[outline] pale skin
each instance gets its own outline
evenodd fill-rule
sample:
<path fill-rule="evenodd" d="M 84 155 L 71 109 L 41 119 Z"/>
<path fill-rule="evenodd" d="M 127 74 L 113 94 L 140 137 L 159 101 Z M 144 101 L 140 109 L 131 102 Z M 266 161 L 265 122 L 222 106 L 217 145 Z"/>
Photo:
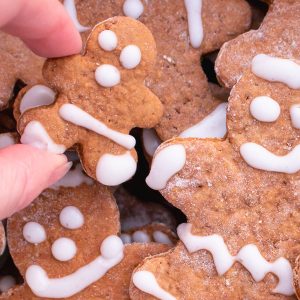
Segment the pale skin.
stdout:
<path fill-rule="evenodd" d="M 0 29 L 6 32 L 21 38 L 30 49 L 38 55 L 45 57 L 59 57 L 79 53 L 82 46 L 81 38 L 79 34 L 59 1 L 55 0 L 0 0 Z M 43 190 L 51 185 L 62 177 L 67 173 L 71 166 L 65 155 L 54 155 L 27 145 L 14 145 L 0 150 L 0 221 L 31 203 Z"/>

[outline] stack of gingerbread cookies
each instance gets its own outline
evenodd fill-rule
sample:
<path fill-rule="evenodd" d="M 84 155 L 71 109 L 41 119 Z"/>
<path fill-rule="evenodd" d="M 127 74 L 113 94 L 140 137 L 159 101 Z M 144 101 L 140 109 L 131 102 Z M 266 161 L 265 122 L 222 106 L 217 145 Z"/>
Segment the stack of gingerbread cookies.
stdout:
<path fill-rule="evenodd" d="M 35 56 L 17 39 L 3 34 L 4 43 L 0 47 L 1 67 L 0 100 L 0 148 L 19 142 L 57 154 L 66 154 L 74 165 L 66 176 L 45 191 L 26 208 L 0 223 L 0 299 L 159 299 L 163 300 L 256 299 L 295 299 L 300 292 L 300 198 L 300 59 L 300 2 L 296 0 L 253 1 L 239 0 L 63 0 L 63 4 L 81 35 L 85 46 L 80 55 L 44 60 Z"/>

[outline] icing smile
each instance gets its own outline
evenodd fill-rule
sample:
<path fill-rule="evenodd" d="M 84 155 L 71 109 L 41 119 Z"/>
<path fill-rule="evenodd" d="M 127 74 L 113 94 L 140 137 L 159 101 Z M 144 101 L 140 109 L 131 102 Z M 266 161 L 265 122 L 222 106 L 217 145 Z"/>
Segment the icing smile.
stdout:
<path fill-rule="evenodd" d="M 298 145 L 291 151 L 287 155 L 281 156 L 276 155 L 266 149 L 262 146 L 255 143 L 244 143 L 240 148 L 240 153 L 243 158 L 247 163 L 249 165 L 254 168 L 267 171 L 280 172 L 290 174 L 294 174 L 300 170 L 300 162 L 299 158 L 300 154 L 300 145 Z"/>
<path fill-rule="evenodd" d="M 90 263 L 80 268 L 72 274 L 59 278 L 49 278 L 45 270 L 41 267 L 37 265 L 33 265 L 28 268 L 26 272 L 26 280 L 33 293 L 39 297 L 50 298 L 64 298 L 72 296 L 76 294 L 98 280 L 105 275 L 107 271 L 121 262 L 124 256 L 123 251 L 124 246 L 120 238 L 116 236 L 108 236 L 103 242 L 101 246 L 101 255 Z"/>

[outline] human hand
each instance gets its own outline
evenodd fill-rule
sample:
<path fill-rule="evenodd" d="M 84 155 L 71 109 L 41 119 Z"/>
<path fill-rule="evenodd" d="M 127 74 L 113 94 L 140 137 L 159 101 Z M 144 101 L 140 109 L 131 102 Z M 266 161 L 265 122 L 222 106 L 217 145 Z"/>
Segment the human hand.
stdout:
<path fill-rule="evenodd" d="M 14 35 L 20 37 L 31 50 L 40 56 L 51 57 L 70 55 L 80 52 L 82 45 L 81 38 L 60 2 L 56 0 L 0 0 L 0 28 L 4 31 Z M 14 145 L 0 150 L 0 220 L 9 216 L 28 205 L 34 199 L 46 188 L 51 185 L 65 175 L 71 166 L 64 155 L 56 155 L 39 150 L 26 145 Z"/>

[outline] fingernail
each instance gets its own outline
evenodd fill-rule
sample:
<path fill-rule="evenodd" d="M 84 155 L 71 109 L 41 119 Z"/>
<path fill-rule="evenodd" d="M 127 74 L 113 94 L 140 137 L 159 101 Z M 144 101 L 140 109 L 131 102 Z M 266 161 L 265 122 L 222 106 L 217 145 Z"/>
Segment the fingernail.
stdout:
<path fill-rule="evenodd" d="M 73 164 L 73 162 L 68 162 L 54 170 L 51 175 L 49 179 L 49 186 L 53 184 L 66 175 L 71 168 Z"/>

